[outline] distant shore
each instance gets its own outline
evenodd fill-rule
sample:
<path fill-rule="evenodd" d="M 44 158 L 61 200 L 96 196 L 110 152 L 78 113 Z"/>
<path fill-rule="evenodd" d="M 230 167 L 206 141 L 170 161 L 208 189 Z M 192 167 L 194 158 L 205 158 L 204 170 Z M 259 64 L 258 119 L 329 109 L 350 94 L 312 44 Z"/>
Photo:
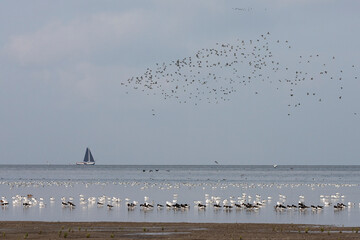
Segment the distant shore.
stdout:
<path fill-rule="evenodd" d="M 60 238 L 77 239 L 180 239 L 360 239 L 360 227 L 343 227 L 323 225 L 283 224 L 264 224 L 242 223 L 169 223 L 147 222 L 47 222 L 25 221 L 0 221 L 0 239 L 56 239 Z"/>

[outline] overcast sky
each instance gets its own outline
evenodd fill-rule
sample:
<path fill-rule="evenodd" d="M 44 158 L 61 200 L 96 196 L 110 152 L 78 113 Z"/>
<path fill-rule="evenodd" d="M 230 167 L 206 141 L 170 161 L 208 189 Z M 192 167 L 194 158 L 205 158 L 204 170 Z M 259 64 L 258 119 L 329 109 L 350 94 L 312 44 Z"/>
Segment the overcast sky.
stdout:
<path fill-rule="evenodd" d="M 0 4 L 0 164 L 72 164 L 83 159 L 86 146 L 91 148 L 97 164 L 214 164 L 214 160 L 222 164 L 359 164 L 360 160 L 360 24 L 360 1 L 303 0 L 223 1 L 210 0 L 196 1 L 168 1 L 156 0 L 136 1 L 60 0 L 56 1 L 38 0 L 3 0 Z M 147 68 L 156 68 L 156 63 L 166 63 L 194 55 L 201 48 L 216 48 L 218 43 L 233 43 L 239 40 L 254 41 L 269 31 L 269 47 L 282 65 L 286 64 L 291 68 L 311 72 L 343 70 L 340 94 L 339 83 L 332 81 L 311 81 L 298 87 L 298 91 L 321 94 L 321 101 L 311 101 L 301 94 L 296 100 L 302 103 L 300 107 L 289 109 L 289 89 L 278 83 L 278 90 L 269 83 L 254 82 L 251 86 L 239 86 L 228 101 L 216 104 L 203 101 L 196 105 L 191 103 L 184 104 L 174 99 L 165 99 L 155 92 L 138 90 L 124 85 L 130 77 L 143 75 Z M 299 56 L 305 56 L 320 54 L 319 64 L 299 65 Z M 280 70 L 276 75 L 269 73 L 271 81 L 290 79 L 296 75 Z M 275 44 L 276 40 L 288 41 L 292 49 Z M 225 77 L 228 72 L 218 69 L 217 75 Z M 321 68 L 320 62 L 327 65 Z"/>

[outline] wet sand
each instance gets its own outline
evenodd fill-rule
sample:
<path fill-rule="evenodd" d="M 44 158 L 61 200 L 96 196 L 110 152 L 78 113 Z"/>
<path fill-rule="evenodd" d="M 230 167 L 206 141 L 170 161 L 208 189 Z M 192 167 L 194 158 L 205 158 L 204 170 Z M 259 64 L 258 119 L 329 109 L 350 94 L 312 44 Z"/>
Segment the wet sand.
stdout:
<path fill-rule="evenodd" d="M 61 238 L 76 239 L 198 239 L 282 239 L 360 239 L 360 227 L 341 227 L 321 225 L 278 224 L 274 224 L 222 223 L 178 223 L 126 222 L 36 222 L 30 221 L 26 222 L 12 221 L 14 222 L 2 221 L 0 224 L 0 239 L 57 239 Z"/>

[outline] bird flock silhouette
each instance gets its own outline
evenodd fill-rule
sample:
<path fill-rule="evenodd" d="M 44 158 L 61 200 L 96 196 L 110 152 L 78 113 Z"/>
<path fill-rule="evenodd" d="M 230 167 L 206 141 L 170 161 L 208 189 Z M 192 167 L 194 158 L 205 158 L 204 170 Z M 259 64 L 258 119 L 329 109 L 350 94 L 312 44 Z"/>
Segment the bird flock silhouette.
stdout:
<path fill-rule="evenodd" d="M 234 94 L 244 89 L 251 91 L 256 95 L 260 95 L 265 90 L 271 88 L 277 91 L 287 91 L 287 115 L 290 116 L 293 111 L 303 106 L 302 101 L 305 97 L 310 98 L 313 103 L 322 103 L 329 98 L 321 95 L 323 91 L 317 91 L 320 85 L 333 88 L 331 97 L 341 101 L 343 98 L 344 80 L 357 79 L 356 64 L 341 67 L 335 56 L 322 56 L 318 53 L 297 55 L 292 51 L 293 47 L 288 40 L 274 39 L 269 31 L 255 39 L 247 40 L 238 39 L 231 43 L 216 43 L 213 47 L 203 48 L 197 51 L 193 55 L 167 62 L 157 63 L 153 68 L 148 67 L 144 73 L 130 78 L 121 84 L 125 87 L 151 95 L 157 95 L 166 100 L 173 99 L 182 104 L 192 104 L 197 105 L 203 102 L 213 104 L 217 104 L 230 101 Z M 280 56 L 287 52 L 291 57 Z M 283 48 L 278 54 L 275 50 Z M 153 116 L 156 110 L 152 109 Z M 356 111 L 352 114 L 357 115 Z"/>

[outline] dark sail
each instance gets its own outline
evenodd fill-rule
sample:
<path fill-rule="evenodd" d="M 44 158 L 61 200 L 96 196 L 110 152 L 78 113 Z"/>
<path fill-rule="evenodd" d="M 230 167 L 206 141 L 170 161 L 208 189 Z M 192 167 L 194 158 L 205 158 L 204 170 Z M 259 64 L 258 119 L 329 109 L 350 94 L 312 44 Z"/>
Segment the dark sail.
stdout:
<path fill-rule="evenodd" d="M 89 162 L 89 154 L 90 152 L 88 148 L 86 150 L 85 156 L 83 161 L 85 162 Z"/>
<path fill-rule="evenodd" d="M 89 148 L 87 148 L 86 151 L 84 159 L 84 162 L 95 162 L 93 157 Z"/>
<path fill-rule="evenodd" d="M 89 162 L 95 162 L 91 152 L 92 151 L 88 150 L 89 154 Z"/>

